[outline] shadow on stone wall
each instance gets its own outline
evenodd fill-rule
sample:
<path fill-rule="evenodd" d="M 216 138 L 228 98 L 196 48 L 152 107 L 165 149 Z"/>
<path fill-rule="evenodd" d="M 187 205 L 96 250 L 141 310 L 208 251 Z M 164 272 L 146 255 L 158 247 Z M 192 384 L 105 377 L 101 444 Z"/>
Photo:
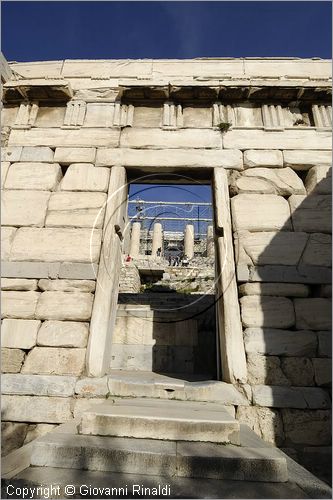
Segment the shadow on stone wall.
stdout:
<path fill-rule="evenodd" d="M 239 287 L 248 371 L 248 381 L 252 388 L 253 407 L 238 407 L 237 417 L 253 429 L 266 440 L 276 444 L 316 475 L 329 482 L 331 475 L 331 426 L 330 422 L 331 388 L 331 295 L 329 287 L 331 280 L 331 198 L 330 194 L 331 180 L 328 176 L 320 182 L 310 194 L 285 196 L 285 202 L 291 206 L 291 216 L 278 231 L 244 233 L 239 235 L 239 255 L 249 259 L 249 282 Z M 278 210 L 273 204 L 272 211 Z"/>

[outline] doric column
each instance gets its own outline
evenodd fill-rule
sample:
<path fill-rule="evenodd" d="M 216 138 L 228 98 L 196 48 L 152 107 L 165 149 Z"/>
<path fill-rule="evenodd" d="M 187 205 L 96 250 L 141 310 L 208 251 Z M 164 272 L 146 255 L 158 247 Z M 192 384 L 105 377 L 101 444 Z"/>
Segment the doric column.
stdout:
<path fill-rule="evenodd" d="M 153 228 L 152 245 L 152 251 L 151 255 L 156 257 L 157 253 L 157 249 L 162 248 L 162 224 L 160 223 L 155 223 Z"/>
<path fill-rule="evenodd" d="M 207 226 L 207 230 L 206 249 L 206 253 L 207 257 L 214 257 L 214 234 L 213 227 L 214 226 L 211 225 Z"/>
<path fill-rule="evenodd" d="M 139 255 L 140 251 L 140 243 L 141 223 L 139 222 L 134 222 L 132 225 L 131 240 L 130 245 L 130 249 L 129 253 L 131 257 L 136 257 Z"/>
<path fill-rule="evenodd" d="M 186 225 L 185 229 L 184 238 L 184 253 L 189 259 L 193 258 L 194 254 L 194 226 L 192 225 Z"/>

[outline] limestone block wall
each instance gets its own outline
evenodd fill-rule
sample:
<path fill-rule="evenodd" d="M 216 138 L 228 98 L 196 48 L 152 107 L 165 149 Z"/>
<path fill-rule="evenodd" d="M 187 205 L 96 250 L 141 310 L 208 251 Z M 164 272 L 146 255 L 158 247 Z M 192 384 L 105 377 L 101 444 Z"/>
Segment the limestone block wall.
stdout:
<path fill-rule="evenodd" d="M 2 382 L 2 410 L 3 454 L 50 430 L 55 425 L 72 418 L 75 407 L 75 389 L 77 381 L 86 371 L 85 360 L 89 329 L 101 243 L 101 229 L 103 224 L 108 185 L 109 169 L 101 169 L 97 176 L 92 164 L 87 162 L 87 151 L 95 153 L 94 148 L 56 151 L 48 147 L 23 147 L 3 148 L 2 154 L 11 161 L 1 163 L 2 169 L 2 247 L 1 251 L 2 265 L 2 332 L 1 336 Z"/>
<path fill-rule="evenodd" d="M 1 184 L 2 188 L 3 358 L 3 417 L 5 432 L 17 434 L 22 441 L 78 414 L 86 405 L 86 396 L 105 397 L 108 391 L 106 378 L 85 380 L 86 349 L 103 233 L 104 215 L 111 169 L 120 166 L 139 175 L 180 173 L 210 181 L 214 167 L 228 171 L 236 266 L 244 342 L 247 358 L 247 382 L 241 386 L 251 405 L 237 408 L 237 417 L 248 423 L 266 439 L 304 454 L 329 444 L 330 286 L 330 179 L 331 149 L 329 88 L 330 62 L 316 60 L 200 59 L 191 61 L 64 61 L 12 64 L 14 75 L 4 86 L 5 105 L 2 114 Z M 229 131 L 220 131 L 219 124 L 231 124 Z M 27 100 L 23 100 L 17 89 L 24 90 Z"/>
<path fill-rule="evenodd" d="M 331 167 L 320 151 L 314 151 L 244 150 L 244 170 L 230 172 L 229 179 L 239 295 L 246 353 L 251 407 L 238 407 L 237 417 L 252 428 L 265 439 L 285 448 L 305 464 L 315 461 L 319 451 L 330 445 L 331 337 Z"/>

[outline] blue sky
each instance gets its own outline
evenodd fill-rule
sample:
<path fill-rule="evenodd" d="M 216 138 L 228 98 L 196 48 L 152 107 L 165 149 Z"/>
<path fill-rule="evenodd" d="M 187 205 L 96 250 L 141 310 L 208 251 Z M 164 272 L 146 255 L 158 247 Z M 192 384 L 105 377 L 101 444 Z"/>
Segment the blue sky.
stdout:
<path fill-rule="evenodd" d="M 79 2 L 28 2 L 2 1 L 2 49 L 7 60 L 25 61 L 34 60 L 49 60 L 71 58 L 189 58 L 202 56 L 219 57 L 265 56 L 331 57 L 331 3 L 318 1 L 244 2 L 193 2 L 101 2 L 95 1 Z"/>
<path fill-rule="evenodd" d="M 331 58 L 331 3 L 318 1 L 244 2 L 193 2 L 112 2 L 82 1 L 74 2 L 24 2 L 2 1 L 2 50 L 7 60 L 26 61 L 69 59 L 152 58 L 240 57 L 252 56 L 267 57 L 287 56 Z M 143 192 L 141 197 L 151 201 L 159 198 L 185 201 L 201 199 L 207 201 L 211 198 L 208 186 L 188 188 L 194 193 L 165 187 Z M 132 186 L 131 195 L 138 187 Z"/>

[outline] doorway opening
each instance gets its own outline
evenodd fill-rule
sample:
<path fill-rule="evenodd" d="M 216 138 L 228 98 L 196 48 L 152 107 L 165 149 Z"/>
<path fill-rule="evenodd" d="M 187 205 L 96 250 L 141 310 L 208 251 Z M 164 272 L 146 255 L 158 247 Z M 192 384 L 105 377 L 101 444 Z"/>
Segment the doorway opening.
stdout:
<path fill-rule="evenodd" d="M 122 267 L 120 277 L 116 325 L 113 333 L 110 370 L 144 371 L 190 381 L 218 380 L 218 355 L 215 310 L 215 269 L 214 222 L 211 185 L 176 178 L 162 183 L 154 179 L 154 183 L 135 180 L 129 184 L 128 207 L 128 217 L 122 249 Z"/>

